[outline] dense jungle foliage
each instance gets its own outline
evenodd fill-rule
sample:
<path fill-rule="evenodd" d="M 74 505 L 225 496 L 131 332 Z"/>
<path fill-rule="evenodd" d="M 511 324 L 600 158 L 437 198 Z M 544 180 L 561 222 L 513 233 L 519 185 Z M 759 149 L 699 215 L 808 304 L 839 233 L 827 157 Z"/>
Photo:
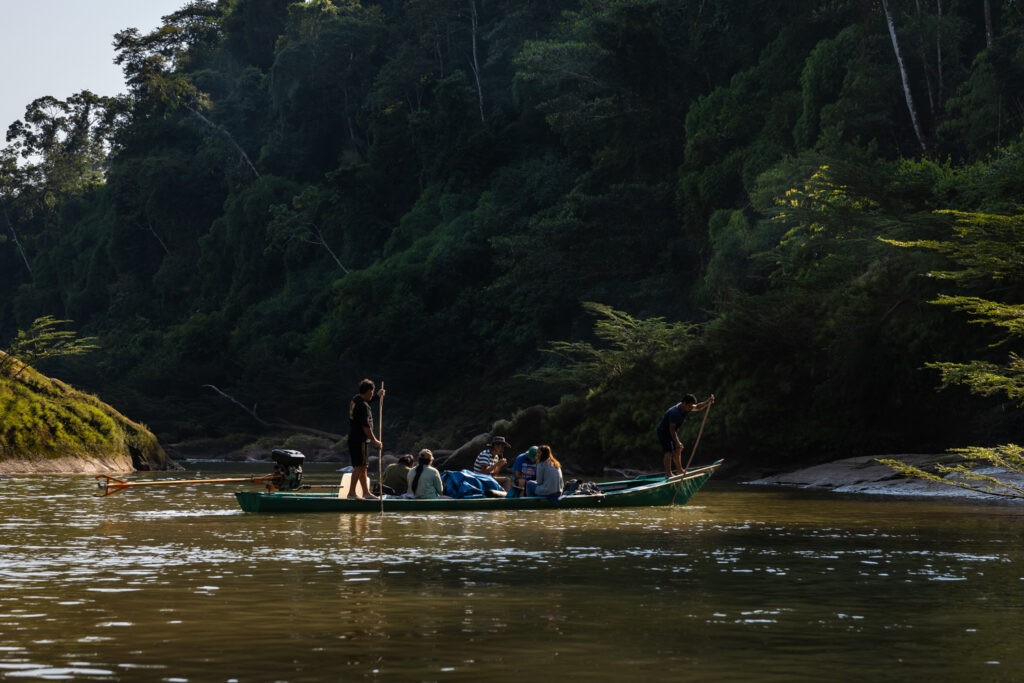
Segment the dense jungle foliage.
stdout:
<path fill-rule="evenodd" d="M 1016 400 L 1004 394 L 978 398 L 925 365 L 937 362 L 1004 362 L 1008 350 L 986 328 L 931 302 L 942 293 L 1021 304 L 1024 282 L 1014 277 L 941 279 L 949 253 L 900 245 L 956 241 L 956 211 L 1002 217 L 1011 234 L 995 250 L 1019 269 L 1024 231 L 1024 18 L 1016 0 L 762 0 L 707 2 L 703 0 L 191 0 L 149 35 L 128 28 L 113 39 L 130 91 L 125 97 L 41 98 L 9 129 L 0 161 L 0 344 L 43 315 L 70 319 L 102 347 L 85 358 L 54 361 L 51 370 L 147 423 L 166 442 L 261 429 L 254 416 L 344 433 L 346 402 L 363 376 L 386 382 L 385 442 L 389 448 L 450 447 L 533 404 L 556 406 L 536 428 L 567 462 L 660 464 L 653 427 L 664 410 L 687 393 L 718 395 L 697 458 L 727 457 L 753 468 L 855 454 L 918 452 L 1022 438 Z"/>

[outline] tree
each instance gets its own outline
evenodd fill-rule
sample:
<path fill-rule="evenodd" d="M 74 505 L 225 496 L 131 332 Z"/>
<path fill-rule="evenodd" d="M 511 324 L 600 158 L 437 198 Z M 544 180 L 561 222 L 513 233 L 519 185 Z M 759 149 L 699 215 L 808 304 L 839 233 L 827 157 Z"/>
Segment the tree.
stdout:
<path fill-rule="evenodd" d="M 583 309 L 598 320 L 594 325 L 594 334 L 603 344 L 603 348 L 597 348 L 588 342 L 580 341 L 575 342 L 555 341 L 542 350 L 562 361 L 559 365 L 543 368 L 532 375 L 536 379 L 569 384 L 590 391 L 609 384 L 641 367 L 647 369 L 664 360 L 669 355 L 682 353 L 687 345 L 696 338 L 700 326 L 682 322 L 670 323 L 661 317 L 639 319 L 606 305 L 594 302 L 582 302 Z"/>
<path fill-rule="evenodd" d="M 117 55 L 114 61 L 123 68 L 125 79 L 133 93 L 153 110 L 161 114 L 170 113 L 182 107 L 204 126 L 227 143 L 256 179 L 260 174 L 246 152 L 226 127 L 210 119 L 205 113 L 211 106 L 209 96 L 197 87 L 185 69 L 205 51 L 212 50 L 220 38 L 220 23 L 221 11 L 217 3 L 210 0 L 194 0 L 181 9 L 164 18 L 164 25 L 144 37 L 136 28 L 127 29 L 116 34 L 114 44 Z M 143 108 L 144 104 L 136 107 L 136 112 Z"/>
<path fill-rule="evenodd" d="M 960 268 L 953 270 L 930 271 L 932 277 L 955 282 L 962 286 L 971 286 L 986 281 L 999 284 L 1001 291 L 1020 294 L 1024 279 L 1024 214 L 1004 215 L 949 211 L 957 220 L 952 240 L 889 241 L 893 245 L 906 248 L 924 248 L 944 254 Z M 989 448 L 979 446 L 948 451 L 962 458 L 963 462 L 957 466 L 940 465 L 935 469 L 946 478 L 896 460 L 881 461 L 905 475 L 1000 496 L 1024 497 L 1024 489 L 1005 480 L 975 471 L 978 466 L 984 464 L 1024 475 L 1024 449 L 1012 443 Z M 927 366 L 941 372 L 943 386 L 964 385 L 973 393 L 985 396 L 1003 395 L 1016 402 L 1018 408 L 1024 407 L 1024 360 L 1018 352 L 1010 351 L 1006 363 L 977 360 L 965 362 L 931 362 Z M 1000 303 L 983 297 L 960 295 L 942 295 L 931 302 L 971 314 L 971 323 L 991 326 L 1000 330 L 999 346 L 1024 338 L 1024 304 Z"/>
<path fill-rule="evenodd" d="M 16 337 L 5 350 L 0 360 L 0 374 L 10 375 L 16 379 L 25 369 L 49 358 L 56 357 L 77 356 L 99 348 L 94 337 L 78 338 L 74 331 L 59 329 L 61 325 L 71 322 L 67 320 L 58 320 L 49 315 L 35 319 L 28 331 L 19 331 Z"/>
<path fill-rule="evenodd" d="M 295 240 L 322 248 L 345 275 L 349 272 L 330 245 L 323 226 L 324 219 L 321 205 L 325 202 L 315 188 L 309 188 L 294 198 L 292 206 L 282 205 L 273 206 L 270 210 L 273 217 L 267 229 L 271 244 L 282 245 L 290 241 Z"/>
<path fill-rule="evenodd" d="M 116 98 L 98 96 L 85 89 L 63 101 L 49 95 L 38 98 L 26 107 L 23 119 L 16 121 L 8 128 L 6 138 L 12 152 L 19 155 L 34 171 L 23 175 L 42 192 L 49 196 L 47 203 L 54 204 L 70 196 L 77 196 L 102 182 L 104 169 L 113 138 L 119 126 L 124 124 L 124 101 Z"/>
<path fill-rule="evenodd" d="M 887 26 L 898 66 L 902 83 L 904 95 L 914 130 L 923 153 L 928 153 L 928 148 L 919 122 L 917 110 L 911 91 L 906 69 L 898 40 L 892 15 L 889 8 L 888 0 L 882 0 L 882 4 Z"/>
<path fill-rule="evenodd" d="M 22 244 L 15 226 L 12 222 L 7 207 L 5 196 L 13 190 L 14 180 L 18 173 L 18 163 L 11 149 L 0 150 L 0 209 L 6 226 L 12 238 L 14 244 L 30 277 L 32 276 L 32 269 L 24 247 Z"/>

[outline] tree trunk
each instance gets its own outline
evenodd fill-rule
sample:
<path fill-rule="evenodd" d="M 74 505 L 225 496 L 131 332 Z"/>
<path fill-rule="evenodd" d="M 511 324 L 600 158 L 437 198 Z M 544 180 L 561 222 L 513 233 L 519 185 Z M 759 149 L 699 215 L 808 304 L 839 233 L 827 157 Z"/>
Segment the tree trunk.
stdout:
<path fill-rule="evenodd" d="M 942 108 L 943 92 L 943 74 L 942 43 L 942 0 L 936 0 L 937 10 L 936 46 L 937 58 L 937 96 L 938 106 Z"/>
<path fill-rule="evenodd" d="M 910 87 L 907 73 L 900 49 L 891 13 L 889 9 L 888 0 L 881 0 L 887 24 L 899 69 L 906 102 L 916 136 L 923 152 L 928 153 L 927 145 L 920 124 Z"/>
<path fill-rule="evenodd" d="M 170 251 L 162 239 L 156 231 L 151 221 L 147 219 L 148 229 L 163 249 L 165 254 L 169 255 Z"/>
<path fill-rule="evenodd" d="M 483 92 L 480 77 L 480 71 L 477 46 L 478 18 L 476 4 L 476 0 L 470 0 L 471 16 L 472 56 L 472 70 L 475 78 L 478 95 L 479 114 L 481 122 L 485 122 L 483 99 Z"/>
<path fill-rule="evenodd" d="M 13 239 L 13 241 L 19 252 L 23 260 L 25 266 L 29 274 L 30 279 L 34 279 L 30 264 L 26 254 L 13 225 L 10 220 L 6 208 L 6 204 L 1 197 L 0 200 L 0 207 L 2 207 L 5 220 Z"/>
<path fill-rule="evenodd" d="M 257 179 L 261 177 L 259 173 L 245 152 L 226 128 L 215 123 L 206 117 L 195 107 L 190 104 L 186 104 L 186 108 L 198 119 L 206 125 L 212 128 L 223 135 L 234 148 L 253 174 Z"/>
<path fill-rule="evenodd" d="M 992 24 L 990 0 L 983 0 L 985 28 L 986 42 L 986 48 L 990 50 L 993 46 L 993 31 Z"/>
<path fill-rule="evenodd" d="M 335 263 L 338 265 L 342 272 L 347 275 L 350 271 L 341 262 L 335 253 L 331 248 L 328 243 L 320 228 L 312 228 L 311 233 L 314 239 L 308 240 L 311 244 L 319 246 L 326 250 Z"/>
<path fill-rule="evenodd" d="M 933 125 L 937 115 L 936 100 L 931 77 L 931 71 L 930 66 L 927 61 L 926 50 L 926 44 L 923 18 L 921 10 L 920 0 L 915 0 L 918 21 L 921 38 L 919 45 L 919 52 L 926 84 L 929 104 L 929 110 L 931 114 Z"/>

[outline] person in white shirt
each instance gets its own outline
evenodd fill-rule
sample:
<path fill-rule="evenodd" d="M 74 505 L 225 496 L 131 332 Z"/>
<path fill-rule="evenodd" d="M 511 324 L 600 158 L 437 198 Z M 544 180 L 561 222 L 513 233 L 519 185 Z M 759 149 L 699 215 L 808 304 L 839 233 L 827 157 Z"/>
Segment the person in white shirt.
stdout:
<path fill-rule="evenodd" d="M 433 458 L 432 452 L 428 449 L 422 449 L 418 455 L 419 463 L 417 467 L 410 470 L 407 476 L 408 480 L 408 492 L 416 498 L 442 498 L 444 488 L 440 473 L 437 469 L 432 466 Z"/>
<path fill-rule="evenodd" d="M 511 445 L 501 436 L 493 436 L 489 448 L 481 451 L 474 462 L 473 471 L 477 473 L 491 475 L 507 492 L 511 486 L 510 478 L 498 475 L 508 462 L 503 455 L 505 448 Z"/>

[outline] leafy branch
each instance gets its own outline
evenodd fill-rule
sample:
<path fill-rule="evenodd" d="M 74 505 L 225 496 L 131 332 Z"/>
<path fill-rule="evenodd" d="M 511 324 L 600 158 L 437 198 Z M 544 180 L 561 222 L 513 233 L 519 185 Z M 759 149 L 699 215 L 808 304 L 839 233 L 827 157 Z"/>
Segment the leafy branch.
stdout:
<path fill-rule="evenodd" d="M 28 331 L 19 330 L 16 337 L 0 358 L 0 374 L 9 375 L 16 379 L 28 367 L 33 366 L 47 358 L 80 355 L 99 348 L 96 337 L 78 338 L 74 331 L 59 329 L 59 326 L 72 322 L 68 320 L 58 320 L 51 316 L 43 316 L 35 320 Z M 17 370 L 12 372 L 19 363 Z"/>
<path fill-rule="evenodd" d="M 960 456 L 963 460 L 960 464 L 951 465 L 934 464 L 934 472 L 907 464 L 896 459 L 879 459 L 879 462 L 908 477 L 991 495 L 1014 498 L 1024 498 L 1024 486 L 978 471 L 978 467 L 990 467 L 1024 476 L 1024 448 L 1015 444 L 1006 444 L 992 448 L 974 447 L 951 449 L 949 452 Z"/>
<path fill-rule="evenodd" d="M 533 379 L 554 383 L 567 383 L 585 386 L 602 385 L 623 375 L 634 368 L 644 364 L 657 362 L 669 352 L 677 352 L 688 345 L 696 336 L 698 326 L 690 323 L 668 323 L 661 317 L 638 319 L 601 303 L 583 302 L 583 308 L 598 319 L 594 327 L 594 335 L 605 344 L 605 348 L 598 348 L 587 342 L 555 341 L 541 351 L 556 357 L 562 363 L 556 367 L 541 368 L 530 375 Z"/>
<path fill-rule="evenodd" d="M 1020 282 L 1024 279 L 1024 214 L 1009 216 L 989 214 L 945 211 L 957 218 L 953 240 L 926 240 L 903 242 L 884 240 L 897 247 L 927 249 L 943 253 L 959 266 L 960 270 L 932 271 L 929 276 L 965 283 L 982 280 Z M 1024 489 L 1014 483 L 975 470 L 981 466 L 995 467 L 1004 471 L 1024 475 L 1024 448 L 1015 444 L 1006 444 L 995 448 L 973 447 L 949 450 L 964 460 L 956 466 L 937 465 L 932 473 L 896 460 L 879 461 L 906 476 L 1004 497 L 1024 498 Z M 1007 363 L 999 364 L 974 359 L 965 363 L 935 362 L 926 365 L 941 372 L 943 386 L 964 385 L 973 393 L 985 396 L 1002 394 L 1024 406 L 1024 358 L 1011 350 Z M 1005 331 L 1005 341 L 1024 337 L 1024 305 L 1007 304 L 979 297 L 940 295 L 932 304 L 950 306 L 971 315 L 970 323 L 992 325 Z"/>

